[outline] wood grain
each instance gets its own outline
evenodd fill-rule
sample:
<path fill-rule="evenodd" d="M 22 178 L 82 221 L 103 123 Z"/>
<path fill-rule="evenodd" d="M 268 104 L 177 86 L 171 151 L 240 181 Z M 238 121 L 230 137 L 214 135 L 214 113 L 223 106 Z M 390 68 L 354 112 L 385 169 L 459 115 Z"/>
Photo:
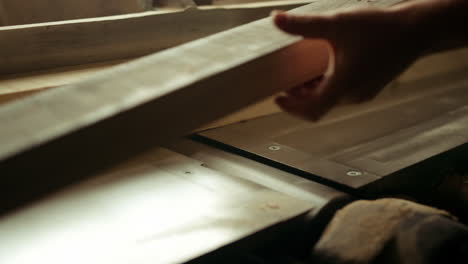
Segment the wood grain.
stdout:
<path fill-rule="evenodd" d="M 4 18 L 6 23 L 0 25 L 9 25 L 26 24 L 55 21 L 104 16 L 108 16 L 120 14 L 147 11 L 150 6 L 147 5 L 148 0 L 114 0 L 110 1 L 106 0 L 32 0 L 25 1 L 11 0 L 0 0 L 0 6 L 3 6 L 3 13 L 1 13 Z"/>
<path fill-rule="evenodd" d="M 111 60 L 129 59 L 146 55 L 196 39 L 241 25 L 268 16 L 272 9 L 283 9 L 288 10 L 302 5 L 307 2 L 302 0 L 258 5 L 250 5 L 230 7 L 221 7 L 201 9 L 192 9 L 184 11 L 156 11 L 127 15 L 79 20 L 6 27 L 0 27 L 0 42 L 3 46 L 0 50 L 0 74 L 7 74 L 49 69 L 58 67 L 100 62 Z"/>
<path fill-rule="evenodd" d="M 22 92 L 31 91 L 48 87 L 55 87 L 70 84 L 81 81 L 103 70 L 108 69 L 111 67 L 127 61 L 126 59 L 122 61 L 111 61 L 99 63 L 80 65 L 40 71 L 0 76 L 0 97 Z"/>
<path fill-rule="evenodd" d="M 161 52 L 136 61 L 118 66 L 79 83 L 46 91 L 17 102 L 0 107 L 0 121 L 5 125 L 0 132 L 0 173 L 2 177 L 3 196 L 1 210 L 10 209 L 20 204 L 118 163 L 159 144 L 184 135 L 198 127 L 282 90 L 302 83 L 324 72 L 327 64 L 327 49 L 322 41 L 308 41 L 282 33 L 273 26 L 271 20 L 267 18 Z M 370 3 L 353 0 L 342 0 L 332 1 L 324 0 L 293 10 L 297 13 L 318 12 L 353 6 L 364 6 Z M 379 5 L 389 5 L 399 1 L 388 0 L 375 2 Z"/>
<path fill-rule="evenodd" d="M 46 88 L 69 84 L 79 81 L 92 75 L 98 72 L 126 61 L 112 61 L 110 62 L 95 64 L 89 64 L 39 72 L 11 75 L 0 79 L 0 104 L 7 103 L 34 94 L 35 91 L 41 91 Z M 411 67 L 384 90 L 383 95 L 395 96 L 395 94 L 401 95 L 401 92 L 395 92 L 392 88 L 398 87 L 399 83 L 423 79 L 424 78 L 432 75 L 439 74 L 462 68 L 468 67 L 468 48 L 445 52 L 422 58 Z M 280 111 L 271 97 L 254 105 L 242 109 L 213 122 L 197 130 L 222 126 L 278 112 Z M 356 106 L 352 106 L 352 111 L 345 107 L 342 111 L 355 114 L 359 112 L 360 107 Z M 382 107 L 382 100 L 373 100 L 372 104 L 376 103 Z M 330 114 L 334 116 L 334 111 Z"/>

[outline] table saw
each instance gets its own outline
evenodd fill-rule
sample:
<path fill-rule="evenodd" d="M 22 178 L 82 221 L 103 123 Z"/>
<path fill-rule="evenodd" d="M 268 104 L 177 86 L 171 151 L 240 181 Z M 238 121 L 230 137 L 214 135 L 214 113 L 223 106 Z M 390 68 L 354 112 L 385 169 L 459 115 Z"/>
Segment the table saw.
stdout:
<path fill-rule="evenodd" d="M 421 59 L 371 102 L 357 105 L 341 105 L 318 123 L 310 123 L 279 111 L 270 98 L 214 122 L 208 122 L 183 136 L 165 137 L 153 145 L 151 138 L 159 138 L 158 134 L 142 132 L 142 138 L 135 137 L 129 119 L 117 118 L 122 126 L 105 125 L 114 115 L 95 117 L 91 125 L 82 125 L 85 119 L 57 122 L 68 126 L 55 127 L 58 137 L 45 138 L 49 135 L 41 134 L 41 119 L 32 124 L 13 119 L 3 119 L 13 130 L 2 128 L 1 141 L 7 147 L 8 135 L 19 152 L 1 152 L 0 174 L 5 181 L 0 224 L 0 263 L 210 263 L 298 263 L 300 253 L 310 247 L 334 212 L 344 204 L 355 199 L 369 199 L 387 196 L 404 196 L 432 205 L 442 206 L 464 217 L 459 204 L 446 197 L 451 175 L 462 175 L 467 172 L 466 162 L 468 131 L 468 53 L 466 48 Z M 19 99 L 14 93 L 5 93 L 0 113 L 18 113 L 51 106 L 54 90 L 79 90 L 83 85 L 42 89 L 39 93 Z M 20 85 L 72 76 L 82 70 L 72 68 L 22 75 L 8 75 L 0 80 L 0 87 Z M 112 138 L 108 131 L 118 134 L 110 143 L 112 148 L 100 149 L 107 146 L 93 140 L 95 135 Z M 29 147 L 20 148 L 14 131 L 27 134 Z M 184 122 L 190 123 L 191 112 L 196 116 L 197 109 L 186 111 Z M 118 111 L 135 117 L 132 106 Z M 121 64 L 119 69 L 122 73 L 134 66 Z M 149 142 L 144 148 L 132 148 L 140 142 Z M 83 80 L 84 84 L 100 83 L 91 78 Z M 176 122 L 160 120 L 169 127 Z M 70 144 L 77 148 L 59 151 Z M 78 119 L 74 111 L 68 116 Z M 29 128 L 38 128 L 34 134 Z M 103 159 L 102 155 L 116 158 Z M 151 112 L 139 111 L 139 115 Z"/>

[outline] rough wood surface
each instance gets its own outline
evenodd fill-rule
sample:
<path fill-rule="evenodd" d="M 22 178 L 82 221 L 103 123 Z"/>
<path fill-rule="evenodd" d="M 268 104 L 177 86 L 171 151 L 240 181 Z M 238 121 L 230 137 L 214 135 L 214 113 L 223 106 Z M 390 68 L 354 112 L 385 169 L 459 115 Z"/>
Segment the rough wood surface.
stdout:
<path fill-rule="evenodd" d="M 29 0 L 25 1 L 11 0 L 0 0 L 0 5 L 3 9 L 0 14 L 2 18 L 3 22 L 0 26 L 11 25 L 36 23 L 52 21 L 75 19 L 91 17 L 106 16 L 136 12 L 142 12 L 148 10 L 152 5 L 148 5 L 152 0 L 78 0 Z"/>
<path fill-rule="evenodd" d="M 5 74 L 47 69 L 57 67 L 133 58 L 146 55 L 215 33 L 268 16 L 273 9 L 283 9 L 287 10 L 304 4 L 310 1 L 298 0 L 300 1 L 276 2 L 268 3 L 261 5 L 251 5 L 197 9 L 191 9 L 183 11 L 156 11 L 127 15 L 69 21 L 6 27 L 0 27 L 0 42 L 2 46 L 0 53 L 0 74 Z"/>
<path fill-rule="evenodd" d="M 273 26 L 271 19 L 267 18 L 202 39 L 185 44 L 130 63 L 118 66 L 79 83 L 50 90 L 14 103 L 0 107 L 0 120 L 4 126 L 0 132 L 0 173 L 2 177 L 3 201 L 7 201 L 0 209 L 7 209 L 86 176 L 92 175 L 101 169 L 108 167 L 164 142 L 182 136 L 198 127 L 282 90 L 304 82 L 324 72 L 328 59 L 326 46 L 321 41 L 307 41 L 282 33 Z M 296 13 L 318 12 L 359 5 L 364 6 L 370 3 L 354 0 L 329 1 L 325 0 L 296 9 Z M 398 2 L 397 0 L 377 1 L 377 5 L 388 5 Z"/>
<path fill-rule="evenodd" d="M 46 88 L 50 88 L 74 83 L 125 61 L 113 61 L 104 63 L 82 65 L 38 72 L 10 75 L 0 78 L 0 104 L 7 103 L 34 94 L 35 91 L 42 91 Z M 388 87 L 383 94 L 388 97 L 401 96 L 401 92 L 396 92 L 392 89 L 398 86 L 399 83 L 412 81 L 422 79 L 426 77 L 468 67 L 468 49 L 464 49 L 451 51 L 433 55 L 423 58 L 418 61 Z M 254 105 L 242 109 L 234 113 L 230 114 L 203 127 L 202 129 L 217 127 L 274 113 L 281 111 L 274 102 L 273 98 L 269 98 Z M 344 114 L 355 113 L 359 113 L 360 106 L 353 106 L 351 110 L 347 107 L 330 113 L 330 118 Z M 375 100 L 370 104 L 376 104 L 382 107 L 382 100 Z M 365 109 L 367 109 L 369 104 L 366 104 Z M 380 95 L 377 99 L 382 98 Z"/>
<path fill-rule="evenodd" d="M 111 61 L 100 63 L 87 64 L 46 70 L 33 72 L 6 75 L 2 76 L 0 74 L 0 97 L 13 95 L 15 93 L 21 93 L 29 91 L 40 90 L 49 87 L 55 87 L 75 83 L 83 80 L 99 72 L 110 68 L 111 67 L 129 61 L 127 60 L 120 60 L 116 61 Z"/>

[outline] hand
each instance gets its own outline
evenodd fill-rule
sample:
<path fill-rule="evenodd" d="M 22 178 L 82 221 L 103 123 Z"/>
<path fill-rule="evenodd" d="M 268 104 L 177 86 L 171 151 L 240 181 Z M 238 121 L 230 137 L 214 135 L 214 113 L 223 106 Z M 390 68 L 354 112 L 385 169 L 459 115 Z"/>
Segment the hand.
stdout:
<path fill-rule="evenodd" d="M 376 96 L 383 88 L 388 83 L 407 68 L 422 52 L 421 42 L 414 25 L 410 23 L 405 9 L 383 9 L 368 8 L 344 11 L 335 14 L 321 15 L 292 15 L 280 12 L 274 16 L 274 23 L 285 32 L 311 39 L 322 39 L 328 42 L 330 50 L 330 61 L 327 72 L 321 77 L 287 91 L 284 96 L 277 98 L 278 105 L 284 110 L 303 118 L 315 121 L 319 119 L 341 100 L 358 103 L 370 100 Z"/>

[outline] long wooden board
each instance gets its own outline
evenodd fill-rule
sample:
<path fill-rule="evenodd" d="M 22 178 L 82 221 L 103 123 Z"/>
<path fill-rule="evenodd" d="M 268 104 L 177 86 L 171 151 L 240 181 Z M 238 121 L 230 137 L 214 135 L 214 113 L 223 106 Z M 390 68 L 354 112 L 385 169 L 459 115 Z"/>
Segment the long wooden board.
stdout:
<path fill-rule="evenodd" d="M 27 25 L 4 27 L 0 27 L 0 74 L 6 74 L 47 69 L 57 67 L 133 58 L 146 55 L 212 34 L 263 18 L 268 16 L 273 9 L 282 9 L 287 10 L 298 7 L 310 1 L 306 0 L 275 2 L 260 4 L 239 5 L 228 7 L 207 7 L 182 11 L 154 11 L 127 15 Z"/>
<path fill-rule="evenodd" d="M 0 25 L 11 25 L 35 23 L 82 18 L 89 17 L 108 16 L 126 13 L 139 12 L 145 11 L 152 7 L 152 0 L 114 0 L 110 1 L 106 0 L 82 0 L 78 1 L 74 0 L 30 0 L 26 1 L 10 0 L 0 0 L 0 5 L 4 9 L 0 8 L 0 16 L 3 17 L 3 21 Z"/>
<path fill-rule="evenodd" d="M 110 62 L 97 64 L 90 64 L 45 71 L 8 76 L 4 79 L 0 78 L 0 104 L 8 103 L 14 100 L 19 100 L 25 96 L 29 96 L 37 92 L 42 91 L 63 85 L 74 83 L 103 70 L 124 62 L 125 61 L 114 61 Z M 468 66 L 468 49 L 464 49 L 454 50 L 436 54 L 422 58 L 415 63 L 389 86 L 392 88 L 398 83 L 417 80 L 436 74 L 447 73 L 454 70 Z M 218 120 L 201 129 L 217 127 L 274 113 L 281 111 L 274 102 L 274 96 L 254 105 L 240 110 L 232 114 L 225 116 L 220 120 Z M 387 94 L 392 94 L 391 90 L 387 88 Z M 380 100 L 373 100 L 374 104 Z M 353 106 L 353 112 L 357 111 Z"/>
<path fill-rule="evenodd" d="M 200 126 L 288 87 L 302 83 L 324 72 L 327 61 L 326 45 L 319 41 L 304 41 L 299 38 L 284 34 L 274 27 L 271 20 L 267 18 L 202 39 L 185 44 L 130 63 L 121 65 L 78 84 L 53 89 L 11 104 L 0 107 L 0 122 L 3 126 L 0 132 L 0 174 L 2 178 L 2 210 L 10 209 L 22 203 L 108 167 L 164 142 L 181 136 Z M 370 3 L 353 0 L 324 0 L 296 9 L 296 13 L 318 12 L 353 6 L 364 6 Z M 398 0 L 378 1 L 376 5 L 388 5 L 398 2 Z"/>

